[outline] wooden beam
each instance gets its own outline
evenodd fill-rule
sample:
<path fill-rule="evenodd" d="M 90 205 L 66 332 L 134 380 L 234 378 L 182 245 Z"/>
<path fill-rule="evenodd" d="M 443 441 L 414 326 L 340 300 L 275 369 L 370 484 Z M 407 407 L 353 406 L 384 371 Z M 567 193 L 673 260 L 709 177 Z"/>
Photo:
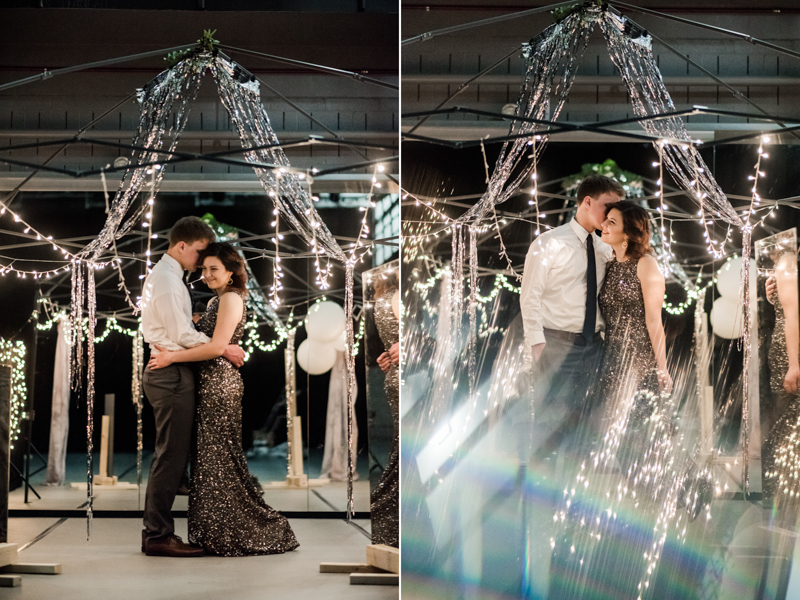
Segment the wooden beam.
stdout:
<path fill-rule="evenodd" d="M 385 572 L 380 569 L 371 565 L 356 563 L 320 563 L 320 573 L 344 573 L 348 574 L 353 573 L 374 573 Z"/>
<path fill-rule="evenodd" d="M 0 575 L 0 587 L 17 587 L 21 586 L 21 577 L 18 575 Z"/>
<path fill-rule="evenodd" d="M 350 585 L 399 585 L 399 575 L 392 573 L 351 573 L 350 578 Z"/>
<path fill-rule="evenodd" d="M 53 575 L 62 573 L 62 565 L 59 563 L 15 563 L 1 567 L 0 568 L 0 573 L 34 574 L 49 574 Z"/>
<path fill-rule="evenodd" d="M 383 544 L 377 545 L 370 545 L 366 547 L 367 564 L 371 565 L 377 568 L 390 573 L 399 573 L 399 549 Z"/>

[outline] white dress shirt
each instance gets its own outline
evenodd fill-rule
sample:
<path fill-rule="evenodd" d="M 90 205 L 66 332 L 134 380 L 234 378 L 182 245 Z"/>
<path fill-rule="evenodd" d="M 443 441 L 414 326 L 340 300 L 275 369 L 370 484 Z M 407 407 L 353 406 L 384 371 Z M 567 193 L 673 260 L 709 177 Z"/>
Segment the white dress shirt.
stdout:
<path fill-rule="evenodd" d="M 151 352 L 159 353 L 153 346 L 157 345 L 167 350 L 176 351 L 201 345 L 209 342 L 210 338 L 195 329 L 192 319 L 190 294 L 183 281 L 183 269 L 179 263 L 168 254 L 164 254 L 160 261 L 154 266 L 145 281 L 142 303 L 142 324 L 144 340 L 150 344 Z"/>
<path fill-rule="evenodd" d="M 531 245 L 525 259 L 520 299 L 526 349 L 530 349 L 533 345 L 545 343 L 544 328 L 576 333 L 582 333 L 586 312 L 586 293 L 587 288 L 586 273 L 588 265 L 586 243 L 589 233 L 573 218 L 569 223 L 543 233 Z M 610 246 L 595 235 L 593 239 L 597 276 L 597 292 L 601 289 L 605 276 L 607 263 L 611 260 L 613 251 Z M 603 331 L 604 321 L 598 307 L 595 331 Z"/>

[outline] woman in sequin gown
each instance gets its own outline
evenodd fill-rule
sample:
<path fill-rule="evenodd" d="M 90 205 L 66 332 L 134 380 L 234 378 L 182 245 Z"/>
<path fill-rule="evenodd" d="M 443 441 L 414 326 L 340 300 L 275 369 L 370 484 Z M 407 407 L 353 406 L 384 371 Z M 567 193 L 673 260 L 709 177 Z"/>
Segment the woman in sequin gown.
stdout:
<path fill-rule="evenodd" d="M 217 292 L 196 327 L 213 339 L 208 344 L 177 352 L 161 352 L 150 360 L 150 368 L 159 368 L 175 362 L 199 362 L 197 429 L 197 445 L 193 463 L 188 515 L 189 541 L 202 545 L 209 554 L 234 556 L 283 553 L 295 549 L 298 544 L 287 519 L 266 504 L 251 478 L 242 448 L 242 409 L 243 382 L 237 368 L 221 356 L 221 350 L 230 343 L 238 343 L 242 338 L 246 318 L 244 304 L 246 276 L 243 261 L 236 250 L 228 244 L 213 243 L 200 256 L 204 279 L 209 288 Z"/>
<path fill-rule="evenodd" d="M 791 499 L 795 505 L 800 499 L 800 431 L 800 398 L 797 393 L 800 382 L 800 365 L 798 359 L 800 340 L 798 308 L 797 273 L 796 258 L 792 252 L 786 252 L 775 259 L 775 293 L 771 298 L 775 311 L 775 322 L 768 357 L 770 372 L 770 386 L 775 403 L 782 408 L 781 416 L 769 432 L 762 451 L 764 474 L 764 497 L 766 501 L 776 501 L 780 507 Z"/>
<path fill-rule="evenodd" d="M 399 340 L 399 323 L 391 308 L 391 300 L 394 290 L 390 289 L 382 292 L 375 302 L 374 314 L 379 335 L 386 351 L 378 360 L 382 367 L 386 364 L 384 390 L 392 413 L 393 425 L 393 438 L 390 456 L 379 482 L 371 496 L 371 509 L 372 540 L 373 544 L 384 544 L 399 548 L 399 369 L 388 357 L 391 349 Z"/>
<path fill-rule="evenodd" d="M 644 425 L 657 406 L 659 392 L 671 392 L 672 382 L 666 368 L 665 336 L 661 316 L 665 286 L 664 278 L 650 249 L 649 219 L 643 207 L 624 201 L 607 205 L 607 217 L 603 225 L 602 239 L 614 249 L 615 256 L 608 264 L 603 286 L 598 297 L 599 306 L 606 323 L 604 356 L 600 376 L 600 392 L 605 415 L 612 420 L 627 419 L 626 432 L 616 455 L 625 473 L 637 458 L 641 458 L 643 438 L 648 437 Z"/>

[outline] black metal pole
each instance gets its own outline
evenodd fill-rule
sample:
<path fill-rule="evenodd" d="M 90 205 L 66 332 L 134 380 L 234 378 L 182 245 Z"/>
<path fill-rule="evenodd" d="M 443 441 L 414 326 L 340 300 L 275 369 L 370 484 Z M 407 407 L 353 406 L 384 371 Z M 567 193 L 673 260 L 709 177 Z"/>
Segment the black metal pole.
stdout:
<path fill-rule="evenodd" d="M 30 475 L 32 424 L 34 415 L 33 402 L 36 376 L 35 375 L 37 354 L 38 338 L 38 318 L 32 319 L 33 329 L 33 337 L 30 352 L 30 357 L 28 371 L 28 391 L 26 399 L 24 416 L 26 420 L 26 449 L 24 457 L 24 469 L 25 473 L 24 480 L 25 487 L 24 492 L 24 503 L 29 503 L 28 493 L 31 488 L 30 483 Z M 34 314 L 38 311 L 39 287 L 37 284 L 37 292 L 35 296 Z"/>

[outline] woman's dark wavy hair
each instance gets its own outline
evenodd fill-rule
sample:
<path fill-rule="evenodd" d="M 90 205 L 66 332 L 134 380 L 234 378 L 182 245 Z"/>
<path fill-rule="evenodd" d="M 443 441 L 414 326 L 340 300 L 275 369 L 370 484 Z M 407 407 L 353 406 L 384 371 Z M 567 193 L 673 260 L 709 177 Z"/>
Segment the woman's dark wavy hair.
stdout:
<path fill-rule="evenodd" d="M 623 232 L 628 238 L 628 244 L 625 255 L 635 259 L 638 259 L 645 255 L 653 253 L 650 243 L 650 221 L 646 210 L 640 206 L 630 201 L 621 201 L 607 204 L 605 208 L 607 216 L 611 209 L 618 209 L 622 215 L 623 227 Z"/>
<path fill-rule="evenodd" d="M 202 265 L 206 257 L 212 256 L 218 258 L 223 265 L 225 269 L 232 272 L 230 289 L 235 289 L 245 294 L 247 293 L 246 283 L 247 281 L 247 275 L 243 258 L 233 246 L 228 243 L 222 242 L 215 242 L 208 245 L 199 255 L 198 265 Z"/>

